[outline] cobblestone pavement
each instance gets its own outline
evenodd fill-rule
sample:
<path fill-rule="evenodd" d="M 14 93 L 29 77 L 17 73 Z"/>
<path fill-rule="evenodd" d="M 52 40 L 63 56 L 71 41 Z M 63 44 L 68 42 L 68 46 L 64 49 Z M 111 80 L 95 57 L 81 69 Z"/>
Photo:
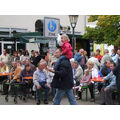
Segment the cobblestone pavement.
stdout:
<path fill-rule="evenodd" d="M 13 99 L 15 98 L 11 97 L 11 95 L 9 96 L 9 100 L 7 103 L 5 100 L 5 95 L 1 95 L 0 93 L 0 105 L 36 105 L 36 103 L 35 99 L 29 99 L 31 98 L 27 99 L 27 102 L 24 101 L 19 99 L 18 97 L 18 102 L 19 103 L 15 104 Z M 96 102 L 90 102 L 89 99 L 90 101 L 90 96 L 88 96 L 88 101 L 86 101 L 85 96 L 83 93 L 83 99 L 81 100 L 77 100 L 78 105 L 99 105 L 100 104 L 100 100 L 99 95 L 96 95 Z M 68 99 L 65 97 L 64 97 L 61 102 L 61 105 L 69 105 Z M 49 105 L 52 105 L 52 100 L 49 100 Z M 41 105 L 44 105 L 43 101 L 41 101 Z"/>

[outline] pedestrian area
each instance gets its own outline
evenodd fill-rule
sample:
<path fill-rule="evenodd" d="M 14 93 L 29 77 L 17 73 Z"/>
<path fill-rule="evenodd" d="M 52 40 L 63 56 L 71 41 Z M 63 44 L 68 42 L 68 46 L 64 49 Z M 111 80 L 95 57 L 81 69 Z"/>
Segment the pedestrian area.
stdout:
<path fill-rule="evenodd" d="M 7 103 L 5 100 L 5 95 L 1 95 L 0 93 L 0 105 L 32 105 L 36 105 L 36 102 L 34 98 L 28 98 L 27 101 L 20 100 L 18 96 L 18 103 L 16 104 L 14 102 L 14 96 L 13 98 L 10 94 L 9 96 L 9 100 Z M 88 96 L 88 100 L 86 102 L 86 97 L 84 92 L 83 95 L 82 100 L 77 100 L 78 105 L 100 105 L 100 99 L 99 94 L 96 94 L 96 102 L 91 102 L 89 101 L 90 97 L 90 93 Z M 69 104 L 68 100 L 66 96 L 64 96 L 61 102 L 61 105 L 69 105 Z M 52 105 L 52 100 L 53 99 L 49 98 L 49 104 L 47 105 Z M 44 105 L 43 101 L 41 101 L 41 105 Z"/>

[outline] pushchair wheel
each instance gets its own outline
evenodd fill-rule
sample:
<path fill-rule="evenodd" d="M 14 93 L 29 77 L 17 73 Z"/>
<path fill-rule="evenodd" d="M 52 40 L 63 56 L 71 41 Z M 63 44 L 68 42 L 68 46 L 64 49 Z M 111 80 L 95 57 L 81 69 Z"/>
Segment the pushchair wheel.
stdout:
<path fill-rule="evenodd" d="M 8 96 L 5 96 L 5 101 L 8 102 Z"/>
<path fill-rule="evenodd" d="M 17 104 L 17 98 L 14 98 L 14 103 Z"/>

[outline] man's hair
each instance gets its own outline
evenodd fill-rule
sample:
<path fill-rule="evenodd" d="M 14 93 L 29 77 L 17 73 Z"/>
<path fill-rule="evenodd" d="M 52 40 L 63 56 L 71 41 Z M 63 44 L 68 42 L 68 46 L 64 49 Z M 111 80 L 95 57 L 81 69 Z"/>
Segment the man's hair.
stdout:
<path fill-rule="evenodd" d="M 62 50 L 59 46 L 59 48 L 57 48 L 61 53 L 62 51 Z"/>
<path fill-rule="evenodd" d="M 107 49 L 104 50 L 105 53 L 109 53 L 109 50 Z"/>
<path fill-rule="evenodd" d="M 93 57 L 97 55 L 96 54 L 95 52 L 91 52 L 91 56 Z"/>
<path fill-rule="evenodd" d="M 30 66 L 30 64 L 25 64 L 25 68 Z"/>
<path fill-rule="evenodd" d="M 47 66 L 47 62 L 43 59 L 42 58 L 38 64 L 39 65 L 37 66 L 46 64 Z"/>
<path fill-rule="evenodd" d="M 78 65 L 80 64 L 76 61 L 73 62 Z"/>
<path fill-rule="evenodd" d="M 111 63 L 111 61 L 109 60 L 106 60 L 105 63 L 106 65 L 108 61 Z"/>
<path fill-rule="evenodd" d="M 95 50 L 98 51 L 100 54 L 100 49 Z"/>
<path fill-rule="evenodd" d="M 116 63 L 112 61 L 111 60 L 111 65 L 112 63 L 115 67 L 116 65 Z"/>

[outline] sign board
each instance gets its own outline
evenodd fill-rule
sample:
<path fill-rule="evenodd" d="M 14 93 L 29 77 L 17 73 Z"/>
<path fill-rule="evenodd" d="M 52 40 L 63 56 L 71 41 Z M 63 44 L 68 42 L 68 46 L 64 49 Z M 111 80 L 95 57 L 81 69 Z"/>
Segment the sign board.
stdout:
<path fill-rule="evenodd" d="M 47 37 L 57 37 L 58 33 L 59 35 L 60 29 L 60 19 L 54 18 L 45 17 L 44 20 L 44 36 Z"/>
<path fill-rule="evenodd" d="M 49 43 L 50 53 L 51 55 L 54 51 L 55 53 L 56 47 L 56 40 L 50 40 Z"/>
<path fill-rule="evenodd" d="M 54 40 L 50 40 L 49 43 L 49 48 L 57 47 L 56 46 L 56 41 Z"/>

